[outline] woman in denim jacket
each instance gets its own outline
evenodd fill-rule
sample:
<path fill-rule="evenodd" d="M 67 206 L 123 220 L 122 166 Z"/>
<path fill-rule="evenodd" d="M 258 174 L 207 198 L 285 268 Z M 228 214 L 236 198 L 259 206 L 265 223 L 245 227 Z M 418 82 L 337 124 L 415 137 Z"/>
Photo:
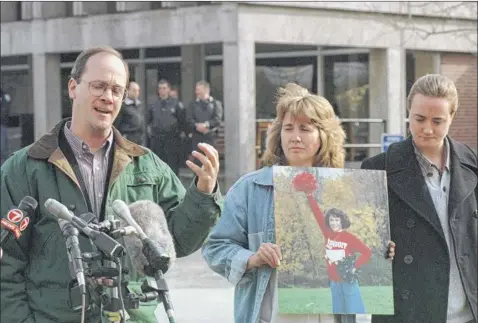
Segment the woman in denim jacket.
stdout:
<path fill-rule="evenodd" d="M 344 166 L 344 145 L 345 134 L 329 102 L 324 98 L 310 93 L 305 89 L 295 84 L 288 84 L 279 90 L 276 111 L 277 116 L 268 132 L 266 151 L 262 160 L 265 167 L 244 176 L 235 183 L 227 194 L 221 216 L 202 249 L 203 256 L 211 269 L 228 279 L 235 287 L 234 312 L 235 323 L 253 323 L 318 322 L 318 315 L 286 315 L 278 313 L 277 280 L 276 268 L 280 265 L 281 255 L 279 246 L 275 244 L 274 215 L 273 165 L 285 165 L 299 167 L 311 167 L 316 166 L 340 168 Z M 334 322 L 334 315 L 320 315 L 320 322 Z M 341 322 L 354 322 L 354 315 L 342 316 Z"/>

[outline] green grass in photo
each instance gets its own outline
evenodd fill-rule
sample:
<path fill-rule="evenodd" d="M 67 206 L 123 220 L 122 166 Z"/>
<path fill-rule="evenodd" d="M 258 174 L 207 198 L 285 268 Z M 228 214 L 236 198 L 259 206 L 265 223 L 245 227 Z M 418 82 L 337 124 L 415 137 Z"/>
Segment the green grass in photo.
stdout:
<path fill-rule="evenodd" d="M 332 301 L 330 289 L 326 288 L 313 289 L 309 288 L 279 288 L 279 312 L 293 314 L 332 314 Z M 360 286 L 360 290 L 367 314 L 377 314 L 390 315 L 394 314 L 393 299 L 393 286 Z"/>

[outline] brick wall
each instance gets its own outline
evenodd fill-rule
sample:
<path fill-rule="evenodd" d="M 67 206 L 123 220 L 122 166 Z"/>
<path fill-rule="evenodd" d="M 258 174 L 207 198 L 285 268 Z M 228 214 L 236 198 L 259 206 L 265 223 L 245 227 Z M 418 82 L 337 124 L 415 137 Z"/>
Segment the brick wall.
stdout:
<path fill-rule="evenodd" d="M 444 54 L 441 58 L 441 74 L 451 78 L 457 86 L 459 98 L 459 106 L 456 117 L 451 126 L 449 133 L 451 137 L 468 145 L 475 150 L 478 148 L 478 122 L 477 81 L 478 75 L 477 64 L 478 56 L 472 55 Z"/>

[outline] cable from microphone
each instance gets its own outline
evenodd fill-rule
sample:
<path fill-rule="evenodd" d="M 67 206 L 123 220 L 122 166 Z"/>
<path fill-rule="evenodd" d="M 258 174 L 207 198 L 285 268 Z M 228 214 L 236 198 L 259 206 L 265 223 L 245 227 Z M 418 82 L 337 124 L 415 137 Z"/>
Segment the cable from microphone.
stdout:
<path fill-rule="evenodd" d="M 123 246 L 115 240 L 103 232 L 98 231 L 90 228 L 86 222 L 80 218 L 75 216 L 71 214 L 67 207 L 54 199 L 49 198 L 44 204 L 48 211 L 58 218 L 64 219 L 72 223 L 76 227 L 80 230 L 84 232 L 99 249 L 107 256 L 113 259 L 123 256 L 125 254 L 125 250 Z"/>
<path fill-rule="evenodd" d="M 164 273 L 168 268 L 171 257 L 165 252 L 165 248 L 157 241 L 150 238 L 146 235 L 141 227 L 132 216 L 129 208 L 124 201 L 119 200 L 115 200 L 112 205 L 113 212 L 129 225 L 135 228 L 141 241 L 143 244 L 143 253 L 149 265 L 144 266 L 144 273 L 149 276 L 153 276 L 156 282 L 156 286 L 148 285 L 151 287 L 156 291 L 157 291 L 164 307 L 170 323 L 174 323 L 175 321 L 173 307 L 169 295 L 169 290 L 164 277 Z M 132 210 L 136 206 L 145 206 L 145 208 L 150 210 L 156 206 L 156 210 L 163 213 L 161 208 L 153 202 L 149 201 L 137 201 L 131 205 Z M 148 218 L 151 222 L 151 215 L 154 213 L 144 212 L 142 213 L 143 219 Z M 163 216 L 165 226 L 164 224 L 160 231 L 167 230 L 166 222 Z M 171 241 L 170 245 L 174 246 L 169 233 L 169 237 Z M 157 224 L 159 221 L 155 221 Z M 136 261 L 133 262 L 135 265 Z"/>
<path fill-rule="evenodd" d="M 38 206 L 38 202 L 34 198 L 29 196 L 25 196 L 20 202 L 17 208 L 11 209 L 7 214 L 6 218 L 1 218 L 0 251 L 0 260 L 3 255 L 3 251 L 1 247 L 9 238 L 13 234 L 18 240 L 29 225 L 31 216 L 35 211 Z"/>

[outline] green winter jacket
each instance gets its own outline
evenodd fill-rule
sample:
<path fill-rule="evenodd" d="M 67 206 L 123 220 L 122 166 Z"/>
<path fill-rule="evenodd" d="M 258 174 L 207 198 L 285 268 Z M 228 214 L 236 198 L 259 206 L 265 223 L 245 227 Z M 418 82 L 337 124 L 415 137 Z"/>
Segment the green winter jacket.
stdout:
<path fill-rule="evenodd" d="M 1 322 L 44 323 L 58 322 L 65 323 L 79 323 L 81 314 L 70 309 L 68 302 L 69 297 L 68 286 L 71 280 L 69 272 L 65 238 L 60 231 L 57 219 L 46 210 L 44 203 L 49 198 L 53 198 L 65 205 L 77 215 L 89 212 L 74 172 L 59 147 L 58 139 L 60 131 L 67 120 L 63 120 L 35 143 L 18 151 L 1 166 L 1 213 L 4 217 L 10 208 L 17 205 L 27 195 L 37 199 L 39 205 L 28 227 L 18 241 L 11 236 L 3 246 L 3 257 L 1 261 Z M 129 204 L 138 200 L 151 200 L 161 206 L 165 212 L 169 229 L 173 237 L 178 258 L 187 256 L 200 248 L 220 214 L 221 195 L 217 184 L 214 194 L 204 194 L 197 191 L 194 181 L 186 191 L 179 180 L 166 164 L 149 150 L 124 139 L 114 128 L 114 159 L 109 184 L 105 214 L 114 214 L 111 207 L 113 200 L 120 199 Z M 156 322 L 153 312 L 157 305 L 155 301 L 129 312 L 136 319 L 127 322 Z M 86 322 L 100 322 L 100 310 L 90 310 L 87 314 Z M 92 251 L 90 241 L 79 235 L 81 252 Z M 141 281 L 130 283 L 132 288 L 138 291 Z"/>

